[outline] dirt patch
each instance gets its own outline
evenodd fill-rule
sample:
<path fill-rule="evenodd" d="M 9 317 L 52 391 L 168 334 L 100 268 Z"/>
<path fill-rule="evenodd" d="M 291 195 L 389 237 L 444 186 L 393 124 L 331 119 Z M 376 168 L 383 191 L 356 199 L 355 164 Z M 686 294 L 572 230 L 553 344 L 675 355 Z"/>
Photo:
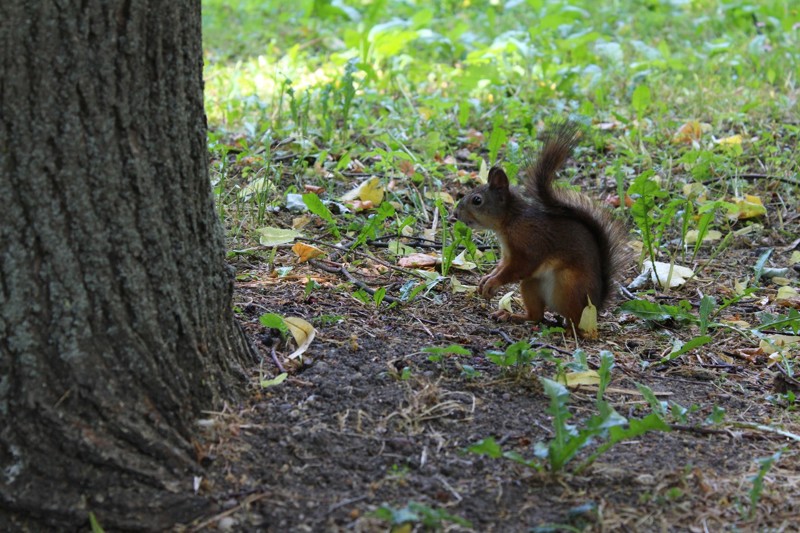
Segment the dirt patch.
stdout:
<path fill-rule="evenodd" d="M 554 437 L 548 403 L 536 376 L 553 376 L 554 363 L 541 360 L 524 369 L 504 370 L 485 358 L 486 350 L 504 347 L 511 340 L 531 338 L 530 326 L 493 323 L 485 302 L 459 294 L 437 292 L 408 307 L 381 310 L 356 302 L 338 278 L 307 266 L 295 268 L 296 280 L 273 278 L 258 264 L 239 264 L 241 282 L 236 299 L 244 324 L 263 356 L 262 366 L 254 371 L 252 400 L 218 417 L 214 466 L 210 475 L 221 514 L 208 527 L 234 527 L 238 530 L 295 531 L 377 531 L 389 528 L 374 512 L 383 505 L 398 512 L 413 502 L 470 522 L 472 526 L 458 525 L 441 513 L 430 520 L 452 530 L 525 531 L 537 526 L 639 530 L 705 528 L 716 531 L 727 527 L 792 529 L 800 515 L 797 446 L 778 434 L 724 424 L 719 430 L 701 423 L 717 407 L 725 409 L 728 421 L 770 424 L 798 432 L 797 414 L 767 402 L 775 373 L 762 363 L 722 359 L 720 353 L 740 348 L 743 343 L 720 331 L 714 347 L 665 366 L 642 366 L 663 356 L 665 331 L 649 329 L 644 323 L 606 314 L 601 340 L 580 343 L 596 368 L 600 349 L 613 350 L 617 360 L 609 399 L 622 416 L 638 417 L 649 411 L 640 395 L 624 393 L 642 382 L 671 401 L 695 410 L 681 429 L 668 434 L 652 433 L 616 445 L 582 475 L 542 473 L 513 462 L 465 452 L 465 448 L 491 435 L 506 448 L 532 459 L 533 444 Z M 319 334 L 304 365 L 281 385 L 260 390 L 257 378 L 277 375 L 270 353 L 273 339 L 256 320 L 265 311 L 315 320 Z M 788 445 L 789 449 L 770 473 L 755 516 L 748 517 L 750 476 L 758 470 L 754 458 L 765 457 Z M 472 356 L 451 356 L 439 363 L 430 362 L 423 348 L 456 343 L 469 348 Z M 573 392 L 572 409 L 578 423 L 594 412 L 593 392 Z M 560 335 L 536 340 L 572 353 L 575 340 Z M 307 275 L 316 279 L 321 287 L 305 297 Z M 467 364 L 481 375 L 470 378 L 461 370 Z M 283 345 L 276 345 L 276 355 L 289 353 Z M 419 513 L 413 527 L 423 528 Z"/>

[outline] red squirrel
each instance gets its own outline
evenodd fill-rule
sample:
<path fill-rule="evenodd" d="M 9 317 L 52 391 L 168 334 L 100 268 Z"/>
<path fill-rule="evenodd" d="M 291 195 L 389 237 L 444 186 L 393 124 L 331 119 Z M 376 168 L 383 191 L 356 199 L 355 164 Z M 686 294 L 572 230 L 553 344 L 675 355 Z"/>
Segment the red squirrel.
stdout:
<path fill-rule="evenodd" d="M 526 310 L 526 315 L 509 315 L 503 312 L 495 313 L 495 317 L 541 322 L 546 307 L 561 315 L 577 328 L 584 308 L 590 301 L 599 309 L 607 303 L 612 293 L 612 284 L 627 256 L 625 251 L 626 229 L 607 212 L 596 205 L 587 197 L 577 192 L 552 187 L 555 177 L 579 140 L 581 131 L 574 123 L 562 122 L 548 129 L 542 137 L 543 145 L 537 159 L 522 169 L 523 191 L 513 190 L 504 171 L 496 166 L 489 171 L 488 183 L 473 190 L 458 203 L 455 216 L 471 228 L 494 230 L 500 242 L 501 259 L 493 271 L 480 279 L 477 292 L 488 300 L 504 285 L 518 281 Z"/>

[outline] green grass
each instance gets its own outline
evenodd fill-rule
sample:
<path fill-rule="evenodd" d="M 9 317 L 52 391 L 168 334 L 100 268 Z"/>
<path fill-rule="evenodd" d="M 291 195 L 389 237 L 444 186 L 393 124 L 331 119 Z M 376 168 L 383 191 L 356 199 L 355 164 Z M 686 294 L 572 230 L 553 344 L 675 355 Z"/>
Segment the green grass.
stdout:
<path fill-rule="evenodd" d="M 239 134 L 244 149 L 261 154 L 260 162 L 270 162 L 270 145 L 291 139 L 291 149 L 302 155 L 326 155 L 325 167 L 335 167 L 343 158 L 368 160 L 383 156 L 366 171 L 396 172 L 398 161 L 411 160 L 419 181 L 434 186 L 456 170 L 442 159 L 467 145 L 482 156 L 494 127 L 501 127 L 509 137 L 501 158 L 517 164 L 544 119 L 568 114 L 587 123 L 609 127 L 617 145 L 605 163 L 620 172 L 651 165 L 664 171 L 687 150 L 667 141 L 687 119 L 711 124 L 706 140 L 742 133 L 745 153 L 726 161 L 723 171 L 749 168 L 786 175 L 797 173 L 797 162 L 785 153 L 797 143 L 796 107 L 800 42 L 800 9 L 790 1 L 694 2 L 576 2 L 554 1 L 502 2 L 351 2 L 346 9 L 333 7 L 322 1 L 246 1 L 234 3 L 203 1 L 206 60 L 206 105 L 213 140 Z M 637 89 L 642 85 L 650 95 L 643 102 Z M 601 149 L 608 141 L 601 135 L 595 144 Z"/>
<path fill-rule="evenodd" d="M 271 212 L 285 204 L 287 193 L 303 193 L 306 185 L 323 186 L 332 200 L 372 174 L 396 186 L 387 195 L 396 211 L 370 223 L 364 214 L 337 215 L 329 229 L 355 238 L 356 247 L 410 224 L 418 235 L 432 223 L 437 200 L 433 192 L 472 185 L 483 162 L 501 161 L 512 177 L 534 145 L 536 134 L 548 120 L 567 116 L 591 126 L 590 137 L 575 154 L 585 173 L 597 177 L 597 184 L 625 193 L 632 183 L 657 189 L 660 195 L 644 219 L 623 209 L 645 244 L 644 256 L 683 260 L 697 253 L 683 242 L 689 229 L 730 231 L 729 200 L 760 187 L 758 179 L 742 180 L 739 176 L 756 174 L 785 180 L 773 190 L 796 198 L 798 125 L 797 106 L 800 59 L 800 7 L 788 0 L 740 1 L 486 1 L 351 1 L 246 1 L 234 3 L 203 0 L 206 106 L 209 121 L 213 182 L 221 215 L 226 221 L 236 249 L 248 249 L 258 243 L 258 227 L 275 224 Z M 687 123 L 703 129 L 702 137 L 693 144 L 673 142 L 676 132 Z M 695 182 L 713 185 L 712 191 L 685 193 L 683 185 Z M 741 141 L 723 145 L 716 141 L 738 137 Z"/>

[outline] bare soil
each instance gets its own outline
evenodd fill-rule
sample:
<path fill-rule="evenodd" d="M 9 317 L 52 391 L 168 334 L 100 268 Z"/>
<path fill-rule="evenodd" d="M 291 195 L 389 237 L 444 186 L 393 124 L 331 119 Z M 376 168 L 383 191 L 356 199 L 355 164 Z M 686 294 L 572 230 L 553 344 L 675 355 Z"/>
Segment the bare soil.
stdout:
<path fill-rule="evenodd" d="M 560 334 L 541 337 L 531 324 L 496 323 L 490 316 L 496 305 L 464 293 L 452 293 L 445 283 L 410 304 L 394 307 L 366 305 L 351 297 L 354 288 L 346 278 L 309 263 L 297 264 L 289 248 L 279 249 L 274 266 L 294 266 L 288 277 L 277 277 L 263 257 L 241 256 L 233 261 L 238 277 L 235 302 L 246 330 L 263 359 L 253 371 L 249 401 L 209 415 L 215 422 L 208 435 L 209 454 L 215 459 L 203 487 L 218 507 L 192 527 L 246 531 L 388 531 L 392 526 L 375 514 L 381 506 L 400 511 L 412 501 L 470 522 L 462 526 L 445 516 L 437 523 L 446 531 L 645 531 L 800 530 L 800 442 L 758 425 L 800 434 L 800 418 L 795 407 L 777 401 L 775 393 L 793 387 L 748 337 L 728 328 L 712 329 L 714 341 L 667 364 L 655 364 L 671 350 L 673 337 L 688 340 L 698 335 L 697 327 L 673 324 L 652 325 L 619 311 L 615 305 L 601 315 L 600 340 L 579 340 Z M 618 444 L 582 473 L 538 471 L 506 459 L 494 459 L 464 450 L 490 435 L 508 449 L 533 459 L 533 444 L 553 438 L 552 419 L 538 376 L 552 377 L 557 366 L 542 358 L 523 368 L 504 369 L 486 359 L 486 352 L 520 339 L 550 348 L 555 357 L 567 362 L 578 346 L 588 354 L 590 365 L 597 369 L 601 350 L 613 351 L 616 365 L 607 398 L 625 418 L 642 417 L 651 411 L 635 384 L 647 384 L 664 399 L 694 410 L 669 433 L 652 433 Z M 721 300 L 732 295 L 733 282 L 751 277 L 753 264 L 767 247 L 775 248 L 770 264 L 786 265 L 800 230 L 799 210 L 764 192 L 768 213 L 763 229 L 739 238 L 685 286 L 657 296 L 637 294 L 666 304 L 688 299 L 696 309 L 703 293 Z M 260 324 L 257 317 L 266 312 L 302 317 L 315 325 L 318 334 L 299 367 L 285 359 L 294 348 Z M 347 267 L 354 278 L 394 296 L 409 277 L 365 257 L 333 255 L 329 259 Z M 767 280 L 755 296 L 725 310 L 720 317 L 758 324 L 757 311 L 787 312 L 773 302 L 778 287 Z M 750 494 L 759 459 L 783 449 L 784 453 L 765 478 L 763 490 L 751 514 Z M 593 389 L 572 392 L 571 410 L 578 425 L 595 411 Z M 466 346 L 471 356 L 449 356 L 441 363 L 430 362 L 423 348 L 454 344 Z M 259 381 L 279 374 L 272 352 L 291 374 L 281 385 L 261 389 Z M 715 406 L 726 410 L 723 424 L 704 424 Z M 426 531 L 421 516 L 394 531 Z M 476 285 L 480 274 L 455 271 L 461 283 Z M 313 279 L 321 286 L 305 296 L 307 278 Z M 291 216 L 280 212 L 273 225 L 288 224 Z M 465 364 L 481 374 L 471 378 L 462 371 Z M 701 266 L 708 258 L 708 248 L 693 266 Z M 637 275 L 632 264 L 626 282 Z"/>

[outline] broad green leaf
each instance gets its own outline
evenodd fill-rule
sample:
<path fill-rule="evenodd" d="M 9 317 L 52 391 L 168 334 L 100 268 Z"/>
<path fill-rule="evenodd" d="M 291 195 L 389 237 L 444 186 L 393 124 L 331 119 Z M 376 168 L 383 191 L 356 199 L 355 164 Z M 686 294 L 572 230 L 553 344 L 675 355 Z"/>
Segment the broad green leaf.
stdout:
<path fill-rule="evenodd" d="M 270 247 L 289 243 L 295 241 L 293 240 L 303 234 L 297 230 L 273 227 L 263 227 L 256 230 L 259 236 L 259 243 L 263 246 Z"/>

